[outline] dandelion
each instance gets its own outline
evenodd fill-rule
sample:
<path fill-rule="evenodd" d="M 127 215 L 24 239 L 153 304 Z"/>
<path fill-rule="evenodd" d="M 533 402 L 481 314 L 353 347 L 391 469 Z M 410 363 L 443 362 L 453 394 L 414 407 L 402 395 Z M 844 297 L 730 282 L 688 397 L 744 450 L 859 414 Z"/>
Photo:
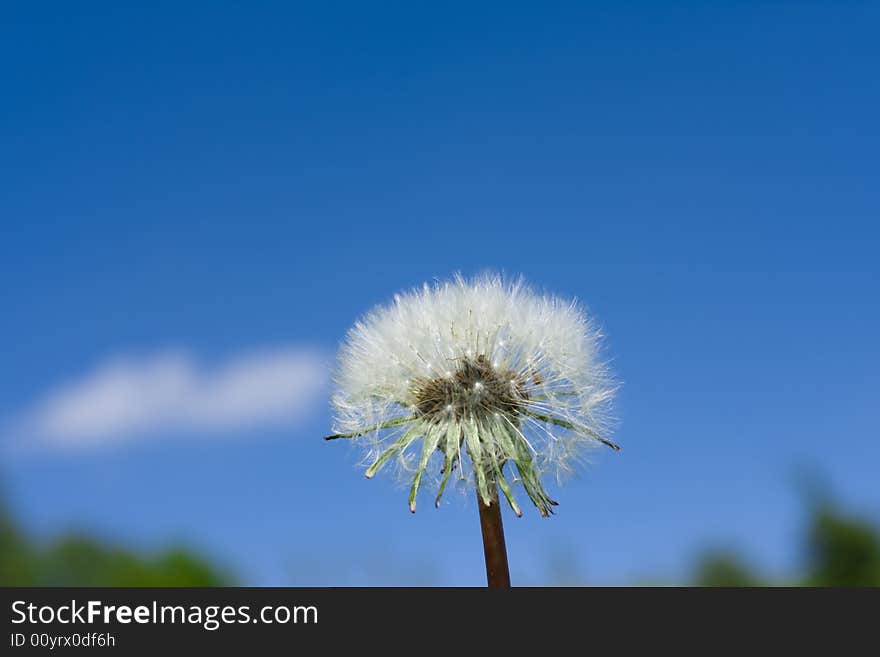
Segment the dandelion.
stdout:
<path fill-rule="evenodd" d="M 373 309 L 350 330 L 339 354 L 336 378 L 334 434 L 326 439 L 352 439 L 366 447 L 367 478 L 393 465 L 408 478 L 410 510 L 415 513 L 418 493 L 427 475 L 437 479 L 435 503 L 438 507 L 452 475 L 476 488 L 490 586 L 507 586 L 509 579 L 499 504 L 499 490 L 517 517 L 523 515 L 513 489 L 519 484 L 543 517 L 551 515 L 557 503 L 546 491 L 543 480 L 547 473 L 562 479 L 587 449 L 599 445 L 620 449 L 606 437 L 608 410 L 616 389 L 599 355 L 600 334 L 576 303 L 533 292 L 520 280 L 509 285 L 496 275 L 468 280 L 458 276 L 451 280 L 395 296 L 393 303 Z"/>

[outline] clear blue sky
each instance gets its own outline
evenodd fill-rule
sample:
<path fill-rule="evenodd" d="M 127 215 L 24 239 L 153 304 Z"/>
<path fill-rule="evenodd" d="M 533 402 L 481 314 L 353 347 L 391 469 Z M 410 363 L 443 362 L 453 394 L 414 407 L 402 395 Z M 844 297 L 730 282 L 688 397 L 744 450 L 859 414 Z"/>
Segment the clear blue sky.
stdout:
<path fill-rule="evenodd" d="M 844 501 L 872 514 L 880 511 L 878 244 L 880 240 L 880 53 L 878 4 L 869 2 L 557 3 L 32 3 L 6 3 L 0 11 L 0 419 L 12 422 L 58 386 L 81 379 L 111 356 L 184 348 L 208 368 L 253 349 L 302 344 L 331 354 L 356 316 L 403 288 L 458 271 L 502 270 L 586 303 L 608 334 L 608 353 L 621 380 L 619 454 L 604 454 L 577 479 L 557 491 L 559 516 L 506 521 L 514 578 L 518 583 L 545 583 L 558 561 L 574 561 L 590 581 L 624 583 L 645 575 L 678 576 L 699 547 L 711 541 L 740 548 L 769 570 L 791 568 L 802 518 L 793 475 L 802 465 L 819 469 Z M 0 468 L 9 503 L 29 529 L 42 535 L 81 526 L 133 545 L 152 547 L 185 540 L 258 584 L 482 583 L 482 554 L 472 499 L 408 514 L 404 492 L 387 479 L 364 480 L 345 446 L 321 442 L 331 417 L 321 402 L 291 424 L 211 433 L 173 428 L 83 449 L 5 450 Z"/>

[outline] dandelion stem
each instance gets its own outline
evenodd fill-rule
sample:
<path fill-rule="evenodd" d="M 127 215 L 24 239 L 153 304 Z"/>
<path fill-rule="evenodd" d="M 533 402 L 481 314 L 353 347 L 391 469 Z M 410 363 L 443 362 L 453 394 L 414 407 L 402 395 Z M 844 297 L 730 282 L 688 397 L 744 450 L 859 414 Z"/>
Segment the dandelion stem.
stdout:
<path fill-rule="evenodd" d="M 500 505 L 498 499 L 497 485 L 492 482 L 492 496 L 489 504 L 485 503 L 481 494 L 477 491 L 477 498 L 484 550 L 487 578 L 487 584 L 489 588 L 510 588 L 510 578 Z"/>

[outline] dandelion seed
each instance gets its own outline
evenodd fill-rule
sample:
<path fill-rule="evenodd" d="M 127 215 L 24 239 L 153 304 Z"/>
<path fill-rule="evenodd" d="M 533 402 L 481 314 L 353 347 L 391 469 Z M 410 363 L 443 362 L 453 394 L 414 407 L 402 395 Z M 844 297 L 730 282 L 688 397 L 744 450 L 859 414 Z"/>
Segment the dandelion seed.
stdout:
<path fill-rule="evenodd" d="M 512 476 L 543 516 L 550 516 L 556 503 L 544 490 L 543 474 L 563 475 L 586 449 L 602 444 L 620 449 L 606 437 L 608 410 L 616 388 L 599 356 L 600 335 L 577 305 L 553 296 L 535 294 L 520 281 L 508 285 L 497 275 L 468 280 L 458 276 L 452 280 L 394 296 L 392 305 L 375 308 L 352 328 L 340 351 L 336 377 L 334 438 L 351 438 L 367 447 L 368 476 L 393 463 L 410 479 L 409 507 L 414 513 L 420 485 L 429 470 L 440 475 L 437 505 L 452 471 L 458 468 L 462 476 L 468 476 L 477 490 L 487 561 L 497 557 L 501 517 L 498 511 L 498 488 L 517 515 L 522 515 L 507 477 Z M 506 556 L 492 567 L 506 569 Z M 413 447 L 416 457 L 405 458 L 408 448 Z"/>

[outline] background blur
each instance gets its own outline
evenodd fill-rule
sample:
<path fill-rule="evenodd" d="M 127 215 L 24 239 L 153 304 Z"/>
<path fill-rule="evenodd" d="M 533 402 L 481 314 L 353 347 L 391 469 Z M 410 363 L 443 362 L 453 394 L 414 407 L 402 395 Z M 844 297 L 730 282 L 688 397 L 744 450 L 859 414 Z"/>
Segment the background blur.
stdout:
<path fill-rule="evenodd" d="M 404 493 L 386 478 L 366 481 L 350 447 L 321 441 L 329 427 L 328 374 L 336 347 L 356 317 L 398 290 L 458 271 L 500 270 L 584 302 L 608 334 L 608 355 L 621 381 L 619 453 L 600 453 L 578 479 L 550 492 L 562 502 L 556 518 L 505 518 L 514 584 L 747 583 L 880 584 L 878 443 L 880 143 L 880 5 L 871 2 L 555 3 L 27 3 L 0 7 L 0 483 L 0 577 L 3 583 L 41 584 L 482 585 L 484 576 L 476 509 L 470 492 L 409 514 Z"/>

